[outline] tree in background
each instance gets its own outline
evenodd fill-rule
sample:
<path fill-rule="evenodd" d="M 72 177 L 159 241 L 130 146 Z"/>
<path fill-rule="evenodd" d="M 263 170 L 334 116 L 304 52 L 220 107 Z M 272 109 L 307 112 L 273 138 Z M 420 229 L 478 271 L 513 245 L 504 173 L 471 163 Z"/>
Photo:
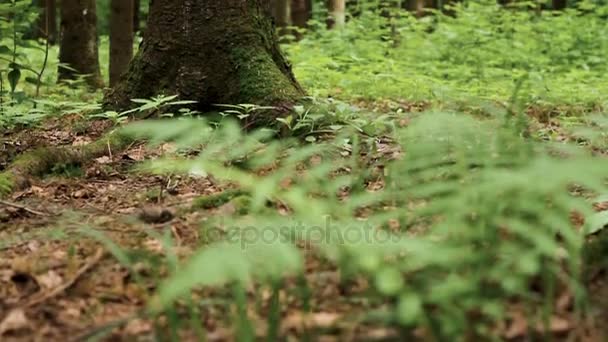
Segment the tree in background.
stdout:
<path fill-rule="evenodd" d="M 276 25 L 280 28 L 280 34 L 287 34 L 287 28 L 291 25 L 292 21 L 291 14 L 291 0 L 273 0 L 274 4 L 272 6 L 273 10 L 273 14 L 275 21 Z"/>
<path fill-rule="evenodd" d="M 328 8 L 328 20 L 327 22 L 328 28 L 339 28 L 345 26 L 346 16 L 346 0 L 328 0 L 327 4 Z"/>
<path fill-rule="evenodd" d="M 552 0 L 552 8 L 555 10 L 562 10 L 566 8 L 567 6 L 567 0 Z"/>
<path fill-rule="evenodd" d="M 291 5 L 291 16 L 293 25 L 299 28 L 306 28 L 309 20 L 312 18 L 312 0 L 292 0 Z M 301 38 L 300 34 L 296 32 L 296 37 Z"/>
<path fill-rule="evenodd" d="M 61 22 L 59 64 L 58 77 L 60 81 L 74 79 L 79 75 L 84 75 L 88 85 L 95 88 L 100 88 L 103 84 L 100 72 L 98 53 L 96 4 L 94 0 L 61 0 Z"/>
<path fill-rule="evenodd" d="M 133 0 L 133 28 L 133 32 L 136 33 L 140 31 L 140 15 L 141 1 L 139 0 Z"/>
<path fill-rule="evenodd" d="M 116 108 L 130 107 L 132 98 L 147 98 L 160 94 L 178 94 L 181 99 L 197 101 L 199 110 L 209 110 L 216 104 L 258 104 L 275 106 L 277 110 L 264 112 L 264 115 L 253 115 L 246 119 L 245 125 L 275 124 L 275 117 L 285 113 L 305 94 L 295 79 L 290 67 L 280 51 L 275 30 L 270 17 L 268 0 L 212 0 L 200 1 L 178 0 L 155 0 L 150 5 L 150 11 L 142 45 L 126 76 L 105 98 L 106 106 Z"/>
<path fill-rule="evenodd" d="M 32 35 L 37 38 L 41 38 L 48 39 L 50 44 L 55 44 L 57 37 L 57 25 L 56 4 L 56 0 L 38 0 L 37 3 L 40 9 L 40 15 L 36 22 L 36 32 Z"/>
<path fill-rule="evenodd" d="M 133 0 L 111 0 L 110 11 L 110 64 L 109 68 L 110 80 L 110 86 L 117 84 L 121 77 L 128 69 L 129 64 L 133 56 L 133 49 L 134 37 L 133 33 L 134 25 L 134 4 Z"/>

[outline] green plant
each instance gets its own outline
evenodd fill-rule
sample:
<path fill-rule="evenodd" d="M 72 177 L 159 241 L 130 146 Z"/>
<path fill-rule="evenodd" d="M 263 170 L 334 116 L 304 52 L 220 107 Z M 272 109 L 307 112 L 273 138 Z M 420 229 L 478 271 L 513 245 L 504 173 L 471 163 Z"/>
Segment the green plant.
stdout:
<path fill-rule="evenodd" d="M 150 303 L 151 312 L 162 312 L 195 287 L 236 283 L 245 286 L 253 281 L 271 286 L 284 277 L 301 273 L 301 251 L 296 247 L 297 241 L 313 246 L 348 275 L 369 278 L 376 298 L 390 306 L 383 316 L 386 324 L 396 324 L 407 329 L 421 327 L 439 339 L 470 335 L 491 337 L 493 323 L 504 319 L 505 306 L 511 299 L 527 305 L 542 317 L 550 316 L 556 283 L 575 293 L 578 310 L 585 310 L 585 297 L 581 282 L 581 255 L 583 235 L 572 228 L 569 219 L 570 210 L 591 214 L 586 200 L 568 193 L 573 184 L 597 191 L 606 191 L 603 179 L 607 161 L 590 156 L 586 151 L 524 138 L 520 135 L 521 124 L 508 113 L 483 121 L 463 114 L 428 113 L 419 117 L 406 129 L 397 129 L 392 136 L 406 156 L 385 163 L 384 189 L 374 192 L 365 191 L 360 173 L 365 172 L 359 161 L 359 152 L 372 153 L 372 147 L 351 130 L 325 142 L 302 146 L 293 141 L 270 141 L 263 131 L 244 136 L 236 126 L 226 122 L 215 130 L 202 120 L 141 123 L 128 129 L 157 141 L 169 140 L 181 147 L 205 146 L 195 158 L 153 162 L 147 167 L 154 172 L 203 172 L 237 185 L 250 194 L 248 215 L 220 221 L 218 229 L 228 231 L 224 240 L 203 247 L 172 277 L 163 282 L 155 300 Z M 267 201 L 278 201 L 289 208 L 289 217 L 273 214 L 266 209 Z M 263 232 L 272 232 L 278 238 L 270 242 L 248 237 L 239 227 L 253 228 L 259 238 Z M 270 175 L 258 176 L 254 170 L 278 162 Z M 345 186 L 351 189 L 348 199 L 342 201 L 334 194 Z M 529 293 L 529 287 L 537 279 L 544 279 L 539 293 Z M 349 230 L 375 239 L 344 239 Z M 250 169 L 235 168 L 231 161 L 246 158 Z M 400 230 L 389 232 L 385 228 L 390 220 L 399 222 Z M 324 231 L 322 240 L 310 240 L 313 229 Z M 343 156 L 344 141 L 349 141 L 351 156 Z M 355 214 L 362 208 L 369 208 L 363 221 Z M 279 185 L 286 177 L 293 179 L 288 189 Z M 345 169 L 351 172 L 341 175 L 335 171 Z M 311 163 L 311 157 L 324 161 Z"/>

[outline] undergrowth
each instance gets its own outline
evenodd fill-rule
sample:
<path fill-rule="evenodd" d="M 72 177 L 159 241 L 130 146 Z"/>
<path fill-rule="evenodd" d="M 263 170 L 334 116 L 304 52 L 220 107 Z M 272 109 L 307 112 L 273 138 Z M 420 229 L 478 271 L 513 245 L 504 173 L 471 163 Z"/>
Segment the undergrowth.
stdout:
<path fill-rule="evenodd" d="M 283 284 L 296 280 L 301 288 L 302 311 L 311 311 L 305 278 L 305 260 L 313 255 L 337 268 L 344 280 L 366 279 L 372 310 L 359 319 L 398 328 L 405 338 L 422 330 L 425 337 L 439 340 L 500 338 L 497 326 L 506 319 L 510 303 L 524 304 L 532 322 L 548 324 L 557 296 L 564 291 L 574 294 L 576 313 L 583 317 L 590 306 L 584 284 L 584 246 L 587 235 L 601 231 L 608 220 L 605 214 L 592 214 L 590 202 L 606 193 L 605 172 L 608 162 L 601 154 L 608 145 L 605 114 L 600 114 L 606 103 L 607 8 L 581 1 L 580 6 L 562 13 L 530 11 L 531 3 L 521 3 L 507 10 L 485 0 L 454 5 L 452 15 L 439 13 L 419 19 L 404 12 L 389 19 L 372 10 L 362 12 L 340 30 L 327 30 L 315 20 L 302 40 L 284 45 L 297 77 L 311 97 L 277 124 L 291 132 L 293 138 L 278 140 L 270 129 L 243 133 L 236 121 L 263 107 L 247 104 L 218 106 L 217 120 L 202 119 L 197 111 L 178 107 L 193 103 L 170 96 L 133 100 L 140 107 L 122 112 L 103 111 L 97 103 L 101 92 L 89 93 L 75 83 L 55 86 L 57 48 L 47 51 L 51 59 L 38 97 L 31 83 L 14 82 L 14 89 L 1 90 L 0 125 L 3 129 L 39 124 L 44 117 L 75 112 L 87 119 L 108 119 L 118 126 L 152 114 L 164 119 L 128 125 L 122 131 L 156 144 L 171 142 L 178 152 L 169 159 L 156 160 L 141 167 L 147 172 L 212 177 L 237 188 L 223 195 L 198 201 L 188 210 L 210 209 L 239 199 L 237 215 L 208 218 L 200 227 L 201 247 L 183 262 L 174 253 L 170 235 L 157 236 L 163 243 L 163 262 L 170 266 L 168 274 L 155 275 L 160 286 L 146 307 L 148 316 L 167 318 L 174 331 L 186 325 L 204 339 L 198 308 L 191 294 L 203 288 L 229 289 L 235 311 L 233 322 L 240 340 L 254 339 L 247 292 L 254 285 L 270 290 L 272 307 L 258 317 L 268 317 L 266 336 L 277 337 L 284 303 L 279 293 Z M 24 42 L 19 32 L 16 46 L 13 38 L 3 35 L 0 44 L 0 77 L 21 65 L 40 65 L 43 56 L 39 46 Z M 574 140 L 560 140 L 560 133 L 530 130 L 535 122 L 524 115 L 539 108 L 558 121 Z M 128 251 L 93 230 L 88 230 L 137 278 L 135 262 Z M 574 211 L 588 218 L 585 227 L 573 227 L 569 216 Z M 411 103 L 425 103 L 430 110 L 415 114 L 408 111 Z M 51 170 L 57 174 L 74 174 L 68 163 Z M 107 39 L 101 38 L 102 65 L 107 65 Z M 0 178 L 0 193 L 11 189 L 10 179 Z"/>
<path fill-rule="evenodd" d="M 598 194 L 607 191 L 604 178 L 608 160 L 590 156 L 589 150 L 531 140 L 521 135 L 521 120 L 509 113 L 483 120 L 459 113 L 428 113 L 415 119 L 407 129 L 397 129 L 391 136 L 404 155 L 390 161 L 384 161 L 384 170 L 380 177 L 384 185 L 380 190 L 366 190 L 364 175 L 369 165 L 361 165 L 361 154 L 374 153 L 374 143 L 349 130 L 330 140 L 313 144 L 272 140 L 266 131 L 243 135 L 237 125 L 227 122 L 214 130 L 203 120 L 184 120 L 141 123 L 126 129 L 156 142 L 171 141 L 178 149 L 199 150 L 197 157 L 155 161 L 146 165 L 146 170 L 159 173 L 212 174 L 220 180 L 234 184 L 250 195 L 244 215 L 207 222 L 201 229 L 201 236 L 214 237 L 161 285 L 156 298 L 148 305 L 152 313 L 168 312 L 178 299 L 189 298 L 190 291 L 205 286 L 231 285 L 240 292 L 254 282 L 278 291 L 276 285 L 301 274 L 305 257 L 311 249 L 336 265 L 347 278 L 367 278 L 373 289 L 369 296 L 389 305 L 365 318 L 380 317 L 384 324 L 403 327 L 403 333 L 424 326 L 425 333 L 438 339 L 467 336 L 496 337 L 493 328 L 504 316 L 509 302 L 516 300 L 527 305 L 534 321 L 541 322 L 552 314 L 557 289 L 567 289 L 575 295 L 577 311 L 582 315 L 588 306 L 582 279 L 582 249 L 586 232 L 575 230 L 570 221 L 570 212 L 576 210 L 584 215 L 591 215 L 589 201 L 568 191 L 572 186 L 583 187 Z M 289 207 L 288 217 L 267 208 L 269 202 Z M 273 172 L 262 177 L 255 172 L 269 167 Z M 348 197 L 336 196 L 343 189 L 348 189 Z"/>

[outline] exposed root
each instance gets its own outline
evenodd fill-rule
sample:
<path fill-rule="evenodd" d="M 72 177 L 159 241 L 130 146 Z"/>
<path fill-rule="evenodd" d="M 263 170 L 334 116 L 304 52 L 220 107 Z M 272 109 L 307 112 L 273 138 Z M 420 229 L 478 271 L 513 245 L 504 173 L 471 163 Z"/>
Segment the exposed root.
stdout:
<path fill-rule="evenodd" d="M 69 146 L 51 147 L 43 147 L 23 154 L 13 161 L 6 170 L 0 173 L 0 195 L 5 195 L 11 192 L 23 189 L 29 186 L 31 177 L 36 177 L 41 176 L 49 172 L 57 164 L 78 165 L 90 160 L 124 149 L 135 140 L 132 137 L 120 131 L 113 131 L 98 140 L 87 145 L 76 147 Z"/>

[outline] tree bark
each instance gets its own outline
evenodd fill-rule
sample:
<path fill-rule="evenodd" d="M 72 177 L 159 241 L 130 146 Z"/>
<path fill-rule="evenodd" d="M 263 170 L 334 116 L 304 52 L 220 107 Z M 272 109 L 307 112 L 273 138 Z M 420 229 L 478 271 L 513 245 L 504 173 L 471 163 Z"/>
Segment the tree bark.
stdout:
<path fill-rule="evenodd" d="M 552 6 L 553 10 L 564 10 L 567 6 L 567 0 L 552 0 Z"/>
<path fill-rule="evenodd" d="M 291 23 L 291 0 L 275 0 L 274 11 L 274 16 L 276 25 L 280 28 L 280 34 L 287 34 L 287 28 Z"/>
<path fill-rule="evenodd" d="M 97 88 L 103 85 L 100 72 L 98 56 L 97 31 L 97 21 L 95 0 L 61 0 L 61 26 L 60 49 L 59 60 L 61 64 L 69 66 L 69 68 L 60 66 L 58 72 L 60 81 L 63 80 L 74 79 L 79 75 L 88 75 L 84 78 L 91 87 Z"/>
<path fill-rule="evenodd" d="M 135 34 L 140 31 L 140 14 L 141 4 L 140 0 L 133 0 L 133 30 L 134 34 Z"/>
<path fill-rule="evenodd" d="M 133 13 L 134 7 L 133 0 L 111 0 L 110 9 L 110 86 L 116 85 L 122 76 L 128 69 L 129 64 L 133 56 L 133 44 L 134 40 L 133 31 Z"/>
<path fill-rule="evenodd" d="M 40 15 L 36 22 L 36 31 L 33 36 L 39 38 L 49 39 L 48 40 L 50 44 L 55 44 L 57 36 L 57 27 L 56 4 L 56 0 L 38 0 L 37 2 L 40 9 Z"/>
<path fill-rule="evenodd" d="M 121 109 L 130 107 L 132 98 L 147 98 L 160 94 L 179 95 L 181 99 L 197 101 L 197 109 L 204 111 L 212 109 L 216 104 L 253 104 L 274 106 L 282 109 L 258 115 L 253 115 L 245 120 L 245 125 L 257 125 L 276 124 L 276 117 L 288 111 L 305 93 L 295 79 L 289 65 L 281 54 L 269 13 L 268 0 L 154 0 L 151 5 L 143 43 L 124 78 L 104 99 L 106 107 Z"/>
<path fill-rule="evenodd" d="M 339 28 L 345 26 L 346 16 L 346 4 L 345 0 L 328 0 L 327 5 L 328 3 L 328 15 L 329 13 L 327 24 L 328 28 Z"/>
<path fill-rule="evenodd" d="M 307 28 L 308 22 L 312 17 L 312 0 L 293 0 L 291 5 L 292 9 L 291 13 L 292 21 L 293 25 L 299 28 Z M 296 36 L 299 40 L 301 38 L 301 34 L 296 32 Z"/>

